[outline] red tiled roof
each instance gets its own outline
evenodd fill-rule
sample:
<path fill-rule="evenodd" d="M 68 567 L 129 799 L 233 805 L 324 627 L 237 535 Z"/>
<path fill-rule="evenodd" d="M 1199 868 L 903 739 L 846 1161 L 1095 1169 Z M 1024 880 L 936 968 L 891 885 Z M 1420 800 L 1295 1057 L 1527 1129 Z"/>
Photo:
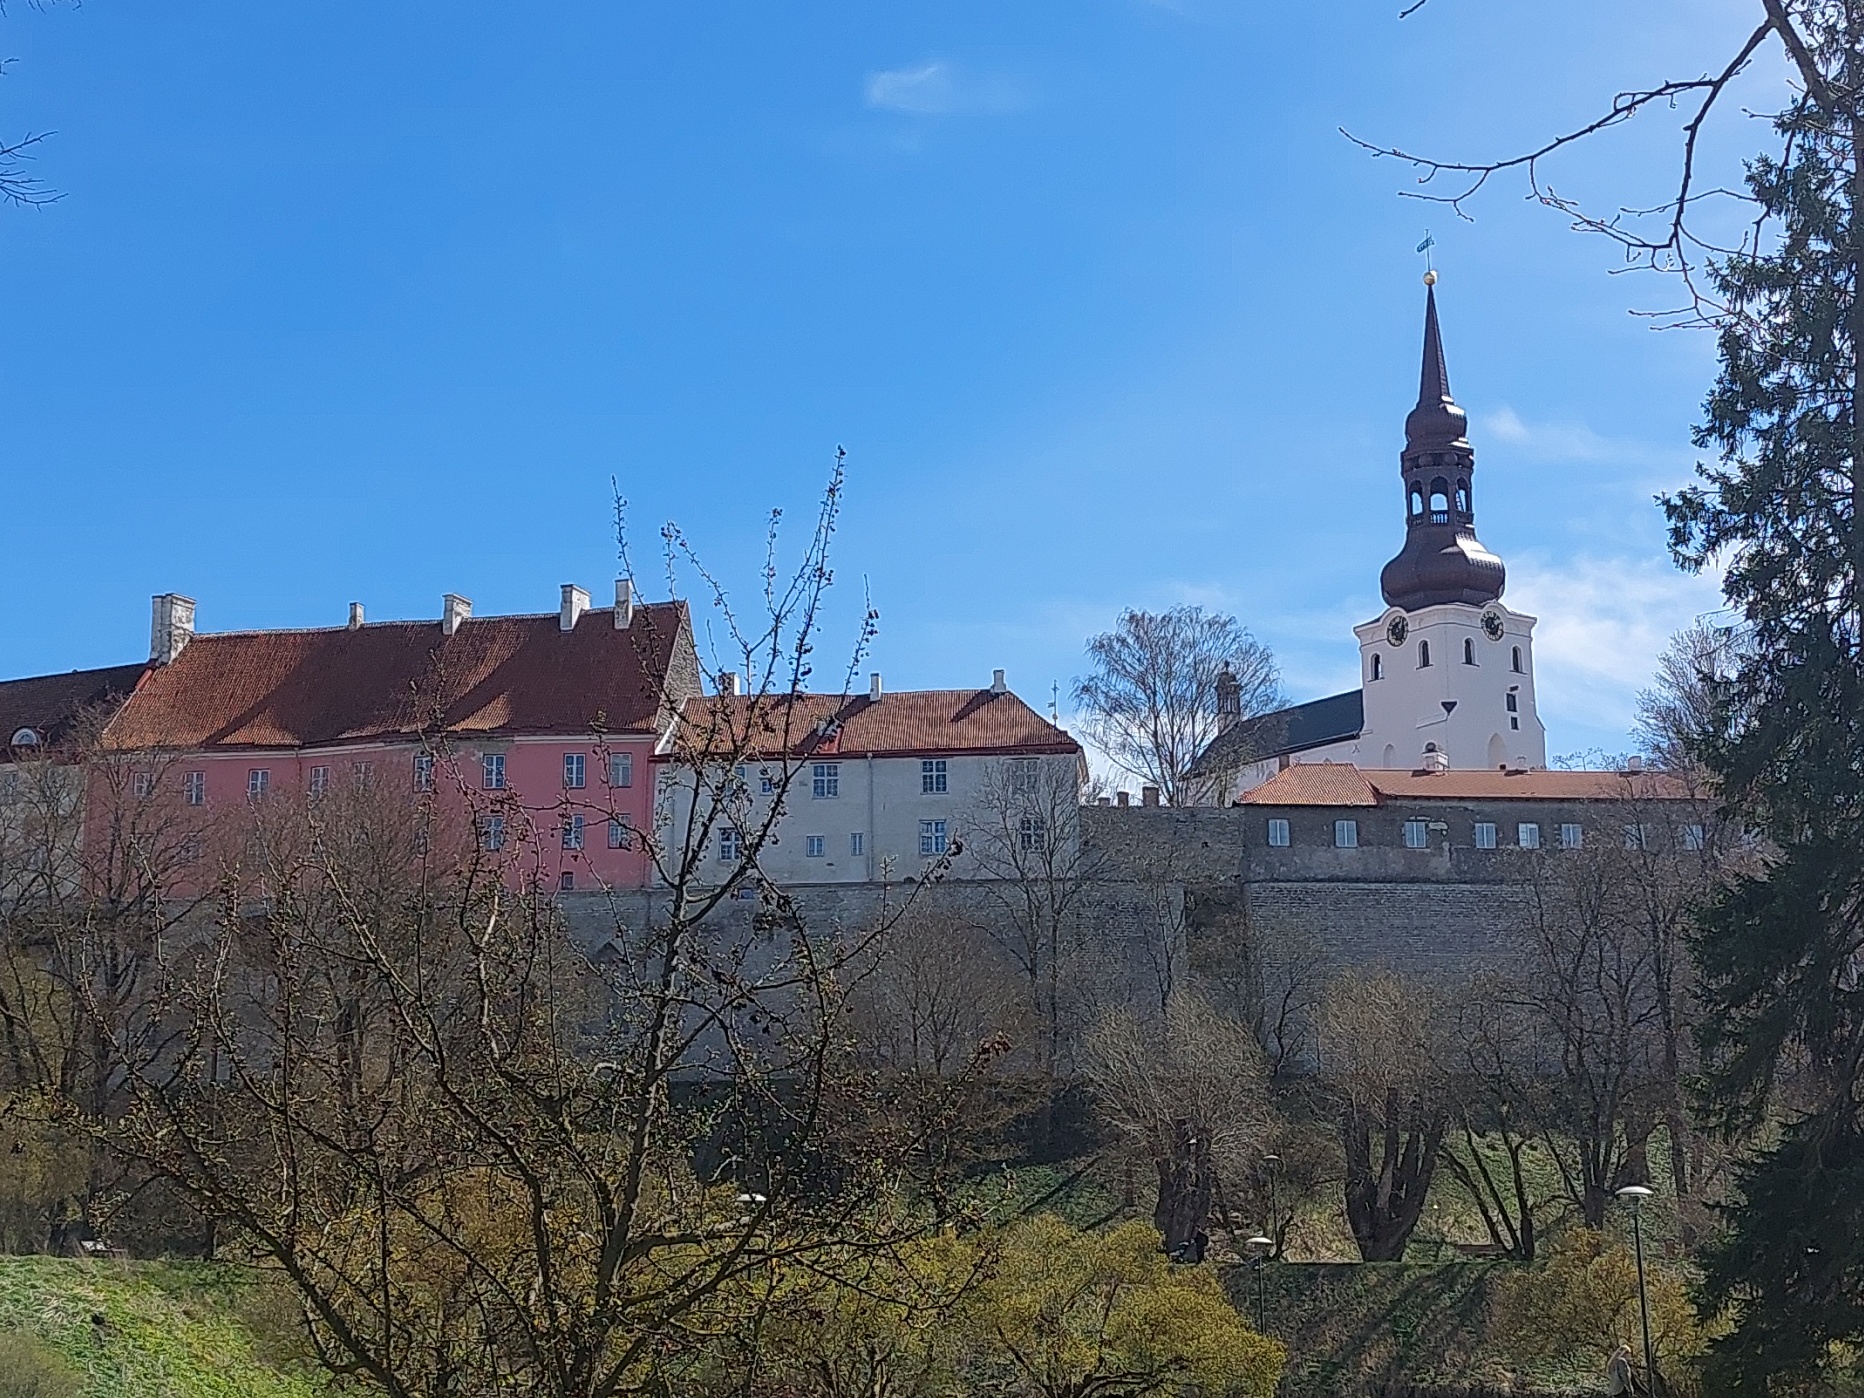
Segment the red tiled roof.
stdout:
<path fill-rule="evenodd" d="M 1663 772 L 1627 773 L 1608 771 L 1490 770 L 1411 771 L 1361 770 L 1350 764 L 1295 764 L 1241 796 L 1243 804 L 1296 806 L 1377 805 L 1384 799 L 1519 800 L 1564 801 L 1645 799 L 1683 800 L 1701 796 L 1683 780 Z"/>
<path fill-rule="evenodd" d="M 153 669 L 105 732 L 108 745 L 124 749 L 300 746 L 411 737 L 422 732 L 502 734 L 660 731 L 662 684 L 690 653 L 689 623 L 683 602 L 638 606 L 628 630 L 617 630 L 608 609 L 591 609 L 565 634 L 556 615 L 469 618 L 448 638 L 437 621 L 376 623 L 350 628 L 196 635 L 172 664 Z"/>
<path fill-rule="evenodd" d="M 690 700 L 684 713 L 687 741 L 717 750 L 744 746 L 746 756 L 758 754 L 877 756 L 914 753 L 986 753 L 1079 754 L 1080 746 L 1067 732 L 1048 722 L 1012 693 L 983 690 L 904 691 L 886 694 L 877 702 L 864 695 L 850 698 L 828 695 L 707 697 Z"/>

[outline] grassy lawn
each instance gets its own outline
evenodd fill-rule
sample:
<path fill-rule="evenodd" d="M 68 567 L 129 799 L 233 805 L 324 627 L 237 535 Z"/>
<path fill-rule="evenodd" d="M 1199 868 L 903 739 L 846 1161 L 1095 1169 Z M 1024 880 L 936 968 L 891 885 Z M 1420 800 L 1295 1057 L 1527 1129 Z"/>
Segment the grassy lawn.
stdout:
<path fill-rule="evenodd" d="M 0 1334 L 28 1334 L 62 1357 L 81 1382 L 76 1391 L 85 1398 L 323 1398 L 327 1391 L 320 1381 L 267 1354 L 265 1344 L 247 1318 L 252 1312 L 253 1294 L 231 1269 L 199 1265 L 77 1260 L 36 1256 L 0 1257 Z"/>

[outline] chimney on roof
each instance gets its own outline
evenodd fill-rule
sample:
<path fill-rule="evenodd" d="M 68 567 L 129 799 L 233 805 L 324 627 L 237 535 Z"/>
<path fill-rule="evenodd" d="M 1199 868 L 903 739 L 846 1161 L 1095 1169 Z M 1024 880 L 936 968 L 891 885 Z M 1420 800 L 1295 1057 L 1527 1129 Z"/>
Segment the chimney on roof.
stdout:
<path fill-rule="evenodd" d="M 1161 803 L 1161 789 L 1155 785 L 1144 785 L 1141 792 L 1141 805 L 1147 807 L 1158 807 Z"/>
<path fill-rule="evenodd" d="M 870 672 L 869 700 L 873 703 L 880 702 L 883 692 L 882 676 L 880 672 Z"/>
<path fill-rule="evenodd" d="M 559 621 L 561 631 L 572 632 L 581 617 L 590 607 L 590 593 L 574 583 L 566 583 L 561 586 L 561 595 Z"/>
<path fill-rule="evenodd" d="M 1130 805 L 1129 793 L 1124 789 L 1116 791 L 1116 803 L 1118 807 L 1124 808 Z"/>
<path fill-rule="evenodd" d="M 463 622 L 471 617 L 472 611 L 471 600 L 456 594 L 448 593 L 443 595 L 443 613 L 442 624 L 443 634 L 449 637 L 455 633 Z"/>
<path fill-rule="evenodd" d="M 742 693 L 740 677 L 737 672 L 729 670 L 719 672 L 717 680 L 718 693 L 722 696 L 736 697 Z"/>
<path fill-rule="evenodd" d="M 1108 797 L 1102 795 L 1096 797 L 1094 803 L 1097 807 L 1107 807 L 1110 803 Z"/>
<path fill-rule="evenodd" d="M 1450 768 L 1450 764 L 1448 754 L 1434 748 L 1423 753 L 1422 766 L 1424 771 L 1431 773 L 1440 773 L 1447 772 Z"/>
<path fill-rule="evenodd" d="M 1638 755 L 1633 755 L 1627 758 L 1625 769 L 1628 774 L 1640 774 L 1643 770 L 1643 758 Z"/>
<path fill-rule="evenodd" d="M 356 630 L 361 628 L 364 624 L 365 613 L 363 604 L 359 602 L 350 602 L 349 607 L 349 616 L 347 626 L 349 630 Z"/>
<path fill-rule="evenodd" d="M 1005 673 L 1004 669 L 994 669 L 990 692 L 994 694 L 1002 694 L 1007 692 Z"/>
<path fill-rule="evenodd" d="M 616 629 L 627 629 L 633 620 L 634 604 L 633 588 L 631 578 L 616 579 L 615 589 L 614 624 Z"/>
<path fill-rule="evenodd" d="M 177 593 L 156 595 L 152 599 L 152 622 L 150 659 L 153 664 L 165 665 L 175 660 L 193 637 L 196 602 Z"/>

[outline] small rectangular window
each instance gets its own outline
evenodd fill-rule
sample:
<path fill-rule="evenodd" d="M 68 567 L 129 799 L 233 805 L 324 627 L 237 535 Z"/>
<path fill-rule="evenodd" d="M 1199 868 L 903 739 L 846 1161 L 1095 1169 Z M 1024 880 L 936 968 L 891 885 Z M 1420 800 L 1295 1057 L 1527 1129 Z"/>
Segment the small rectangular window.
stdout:
<path fill-rule="evenodd" d="M 430 754 L 416 754 L 412 762 L 413 787 L 416 792 L 427 792 L 433 789 L 434 760 Z"/>
<path fill-rule="evenodd" d="M 920 834 L 920 852 L 922 856 L 931 857 L 943 855 L 947 850 L 947 823 L 943 820 L 923 820 L 919 822 Z"/>
<path fill-rule="evenodd" d="M 1705 847 L 1705 831 L 1704 826 L 1698 823 L 1684 825 L 1682 832 L 1684 849 L 1695 851 L 1702 851 Z"/>
<path fill-rule="evenodd" d="M 143 772 L 137 772 L 132 775 L 132 794 L 138 799 L 147 799 L 152 796 L 155 788 L 155 781 L 153 773 Z"/>
<path fill-rule="evenodd" d="M 561 828 L 561 847 L 566 850 L 579 850 L 583 849 L 584 817 L 579 814 L 568 816 Z"/>
<path fill-rule="evenodd" d="M 1506 694 L 1505 701 L 1505 706 L 1506 712 L 1513 714 L 1518 712 L 1518 697 L 1516 692 L 1511 691 Z"/>
<path fill-rule="evenodd" d="M 609 783 L 612 788 L 628 788 L 632 786 L 633 772 L 633 761 L 631 753 L 616 753 L 609 757 Z"/>
<path fill-rule="evenodd" d="M 1627 823 L 1624 827 L 1624 849 L 1639 851 L 1646 849 L 1645 829 L 1641 823 Z"/>
<path fill-rule="evenodd" d="M 366 789 L 371 785 L 373 773 L 373 763 L 369 761 L 358 761 L 353 764 L 353 778 L 354 784 L 358 790 Z"/>
<path fill-rule="evenodd" d="M 1561 848 L 1570 850 L 1582 848 L 1583 843 L 1583 831 L 1581 825 L 1577 823 L 1564 823 L 1559 826 L 1559 843 Z"/>
<path fill-rule="evenodd" d="M 257 799 L 265 796 L 269 789 L 269 769 L 249 769 L 248 790 L 249 797 Z"/>
<path fill-rule="evenodd" d="M 563 785 L 565 789 L 581 789 L 585 787 L 585 756 L 580 753 L 568 753 L 563 755 Z"/>
<path fill-rule="evenodd" d="M 1497 848 L 1497 825 L 1491 822 L 1476 822 L 1474 826 L 1474 844 L 1477 849 L 1492 850 Z"/>
<path fill-rule="evenodd" d="M 1358 832 L 1356 820 L 1335 820 L 1334 825 L 1334 843 L 1336 848 L 1356 848 L 1358 844 Z"/>
<path fill-rule="evenodd" d="M 1291 841 L 1290 822 L 1282 818 L 1272 818 L 1267 821 L 1267 843 L 1269 847 L 1280 848 L 1289 847 Z"/>
<path fill-rule="evenodd" d="M 1034 795 L 1038 788 L 1039 776 L 1039 760 L 1032 758 L 1011 759 L 1009 766 L 1010 788 L 1013 794 L 1024 795 Z"/>
<path fill-rule="evenodd" d="M 805 849 L 806 857 L 813 858 L 821 858 L 825 856 L 826 850 L 826 837 L 821 835 L 810 835 L 805 838 Z"/>
<path fill-rule="evenodd" d="M 624 821 L 617 819 L 612 819 L 607 822 L 608 836 L 607 844 L 609 849 L 623 849 L 628 847 L 627 838 L 627 827 Z"/>
<path fill-rule="evenodd" d="M 739 830 L 726 826 L 719 831 L 719 862 L 736 862 L 741 858 L 742 848 L 742 840 Z"/>
<path fill-rule="evenodd" d="M 497 851 L 503 849 L 505 834 L 505 821 L 502 815 L 493 814 L 482 817 L 480 821 L 480 844 L 482 849 L 488 851 Z"/>
<path fill-rule="evenodd" d="M 850 856 L 859 857 L 864 856 L 865 841 L 863 832 L 854 832 L 849 836 Z"/>
<path fill-rule="evenodd" d="M 945 794 L 948 789 L 947 760 L 921 760 L 922 794 Z"/>
<path fill-rule="evenodd" d="M 560 872 L 559 881 L 559 891 L 573 891 L 575 886 L 574 871 L 565 870 Z"/>
<path fill-rule="evenodd" d="M 1510 724 L 1511 730 L 1518 731 L 1520 727 L 1519 717 L 1510 715 Z"/>
<path fill-rule="evenodd" d="M 184 798 L 189 806 L 200 806 L 204 804 L 206 791 L 205 773 L 200 770 L 186 773 L 183 782 Z"/>
<path fill-rule="evenodd" d="M 1539 823 L 1520 823 L 1517 828 L 1517 842 L 1520 848 L 1527 849 L 1535 849 L 1541 847 L 1541 835 Z"/>
<path fill-rule="evenodd" d="M 308 787 L 308 793 L 312 798 L 321 797 L 326 793 L 328 785 L 328 766 L 316 765 L 310 768 Z"/>
<path fill-rule="evenodd" d="M 1019 836 L 1021 847 L 1024 852 L 1038 852 L 1047 849 L 1047 833 L 1046 822 L 1042 817 L 1023 817 L 1019 824 Z"/>
<path fill-rule="evenodd" d="M 1428 847 L 1429 841 L 1428 822 L 1422 819 L 1406 819 L 1403 830 L 1405 847 L 1411 849 L 1424 849 Z"/>
<path fill-rule="evenodd" d="M 505 788 L 505 758 L 503 754 L 487 753 L 482 755 L 483 784 L 484 789 L 497 790 Z"/>
<path fill-rule="evenodd" d="M 839 794 L 839 763 L 818 763 L 812 765 L 812 799 L 837 799 Z"/>
<path fill-rule="evenodd" d="M 776 789 L 776 778 L 767 768 L 760 771 L 759 784 L 759 794 L 765 796 L 775 795 Z"/>

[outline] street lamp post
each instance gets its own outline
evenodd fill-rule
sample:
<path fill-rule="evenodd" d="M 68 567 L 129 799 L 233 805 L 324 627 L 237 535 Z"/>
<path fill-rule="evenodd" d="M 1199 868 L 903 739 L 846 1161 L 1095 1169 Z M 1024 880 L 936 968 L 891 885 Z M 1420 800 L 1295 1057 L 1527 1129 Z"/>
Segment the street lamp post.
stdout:
<path fill-rule="evenodd" d="M 1272 1255 L 1279 1256 L 1281 1251 L 1279 1240 L 1281 1236 L 1278 1204 L 1277 1177 L 1282 1161 L 1278 1155 L 1268 1154 L 1263 1157 L 1263 1164 L 1268 1176 L 1270 1199 L 1270 1227 L 1268 1232 L 1272 1240 Z"/>
<path fill-rule="evenodd" d="M 1641 1242 L 1641 1208 L 1643 1201 L 1652 1196 L 1653 1190 L 1641 1185 L 1627 1185 L 1616 1191 L 1617 1197 L 1629 1201 L 1631 1207 L 1639 1296 L 1641 1325 L 1647 1387 L 1654 1393 L 1658 1384 L 1650 1326 L 1644 1264 Z"/>
<path fill-rule="evenodd" d="M 1251 1266 L 1256 1278 L 1258 1325 L 1258 1333 L 1266 1335 L 1266 1302 L 1264 1264 L 1276 1245 L 1271 1238 L 1259 1234 L 1246 1240 L 1245 1246 L 1251 1250 Z"/>

